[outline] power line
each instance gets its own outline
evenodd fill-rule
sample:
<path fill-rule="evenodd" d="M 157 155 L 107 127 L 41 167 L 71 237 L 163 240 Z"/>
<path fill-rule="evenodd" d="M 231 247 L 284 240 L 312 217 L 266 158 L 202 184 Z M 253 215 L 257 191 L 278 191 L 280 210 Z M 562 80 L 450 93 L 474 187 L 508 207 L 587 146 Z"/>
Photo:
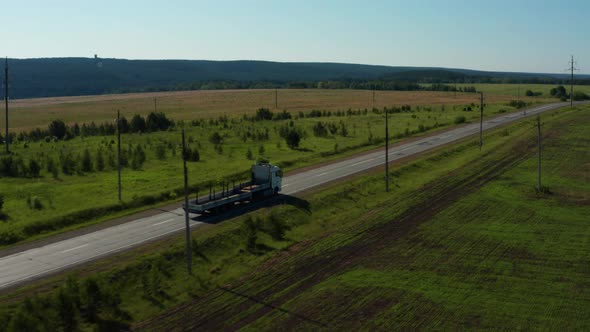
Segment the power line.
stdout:
<path fill-rule="evenodd" d="M 4 69 L 5 75 L 4 79 L 5 95 L 4 97 L 5 101 L 5 119 L 6 133 L 5 140 L 6 152 L 8 155 L 9 151 L 9 133 L 8 131 L 9 127 L 8 120 L 9 122 L 8 113 L 8 65 L 7 56 L 5 59 L 5 71 Z"/>

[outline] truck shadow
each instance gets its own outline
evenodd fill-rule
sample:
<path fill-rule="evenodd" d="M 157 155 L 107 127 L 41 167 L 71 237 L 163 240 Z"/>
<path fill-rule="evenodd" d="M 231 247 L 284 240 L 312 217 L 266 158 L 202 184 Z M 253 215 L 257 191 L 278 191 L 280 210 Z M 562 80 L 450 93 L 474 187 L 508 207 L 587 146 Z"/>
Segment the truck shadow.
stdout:
<path fill-rule="evenodd" d="M 309 213 L 310 211 L 309 202 L 303 199 L 297 197 L 280 194 L 279 195 L 249 203 L 237 205 L 230 209 L 216 214 L 208 214 L 193 216 L 192 215 L 191 220 L 204 223 L 215 224 L 241 215 L 264 208 L 283 205 L 289 205 L 297 208 Z"/>

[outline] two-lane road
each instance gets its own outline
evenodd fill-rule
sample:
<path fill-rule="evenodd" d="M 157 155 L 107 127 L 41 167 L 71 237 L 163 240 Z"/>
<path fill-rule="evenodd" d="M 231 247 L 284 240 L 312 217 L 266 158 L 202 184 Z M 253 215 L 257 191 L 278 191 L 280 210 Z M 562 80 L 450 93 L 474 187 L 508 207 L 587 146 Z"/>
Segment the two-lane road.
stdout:
<path fill-rule="evenodd" d="M 61 241 L 0 258 L 0 289 L 6 288 L 54 273 L 65 269 L 157 239 L 184 229 L 184 217 L 182 208 L 159 214 Z M 283 178 L 283 194 L 289 195 L 385 164 L 384 151 L 377 151 L 330 164 Z M 390 148 L 388 153 L 390 162 L 426 151 L 478 133 L 480 123 L 474 123 Z M 528 109 L 525 116 L 522 111 L 508 114 L 484 121 L 484 130 L 489 129 L 546 111 L 570 105 L 567 103 L 556 103 Z M 190 227 L 196 227 L 202 223 L 193 221 Z"/>

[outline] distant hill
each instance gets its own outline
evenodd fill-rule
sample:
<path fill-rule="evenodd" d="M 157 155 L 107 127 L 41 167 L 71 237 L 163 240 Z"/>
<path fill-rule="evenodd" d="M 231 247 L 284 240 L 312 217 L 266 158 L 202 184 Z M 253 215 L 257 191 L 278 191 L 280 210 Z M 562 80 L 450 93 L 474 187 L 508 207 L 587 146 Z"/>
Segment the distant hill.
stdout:
<path fill-rule="evenodd" d="M 320 81 L 381 80 L 422 82 L 475 81 L 479 78 L 514 79 L 527 79 L 536 78 L 548 80 L 565 79 L 567 75 L 551 74 L 510 73 L 476 71 L 460 69 L 382 66 L 355 64 L 329 63 L 286 63 L 262 61 L 155 60 L 96 59 L 92 58 L 39 58 L 37 59 L 9 59 L 10 75 L 9 94 L 12 99 L 39 97 L 89 95 L 127 92 L 190 89 L 239 88 L 275 87 L 298 86 L 297 83 L 306 82 L 302 87 L 313 85 Z"/>

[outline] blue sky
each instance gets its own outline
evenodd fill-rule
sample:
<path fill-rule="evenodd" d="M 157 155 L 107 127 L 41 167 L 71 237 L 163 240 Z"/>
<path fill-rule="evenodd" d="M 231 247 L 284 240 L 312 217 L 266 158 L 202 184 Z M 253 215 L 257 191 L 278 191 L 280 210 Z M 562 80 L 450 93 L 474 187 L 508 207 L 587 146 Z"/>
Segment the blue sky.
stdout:
<path fill-rule="evenodd" d="M 590 12 L 590 1 L 473 0 L 469 1 L 450 0 L 442 1 L 411 0 L 367 1 L 306 1 L 223 1 L 164 1 L 136 0 L 54 1 L 0 0 L 3 28 L 1 55 L 16 58 L 77 56 L 90 57 L 97 53 L 100 57 L 142 59 L 205 59 L 220 60 L 251 59 L 276 61 L 339 62 L 390 65 L 451 67 L 500 71 L 565 72 L 570 54 L 575 56 L 581 73 L 590 74 L 590 21 L 586 15 Z"/>

